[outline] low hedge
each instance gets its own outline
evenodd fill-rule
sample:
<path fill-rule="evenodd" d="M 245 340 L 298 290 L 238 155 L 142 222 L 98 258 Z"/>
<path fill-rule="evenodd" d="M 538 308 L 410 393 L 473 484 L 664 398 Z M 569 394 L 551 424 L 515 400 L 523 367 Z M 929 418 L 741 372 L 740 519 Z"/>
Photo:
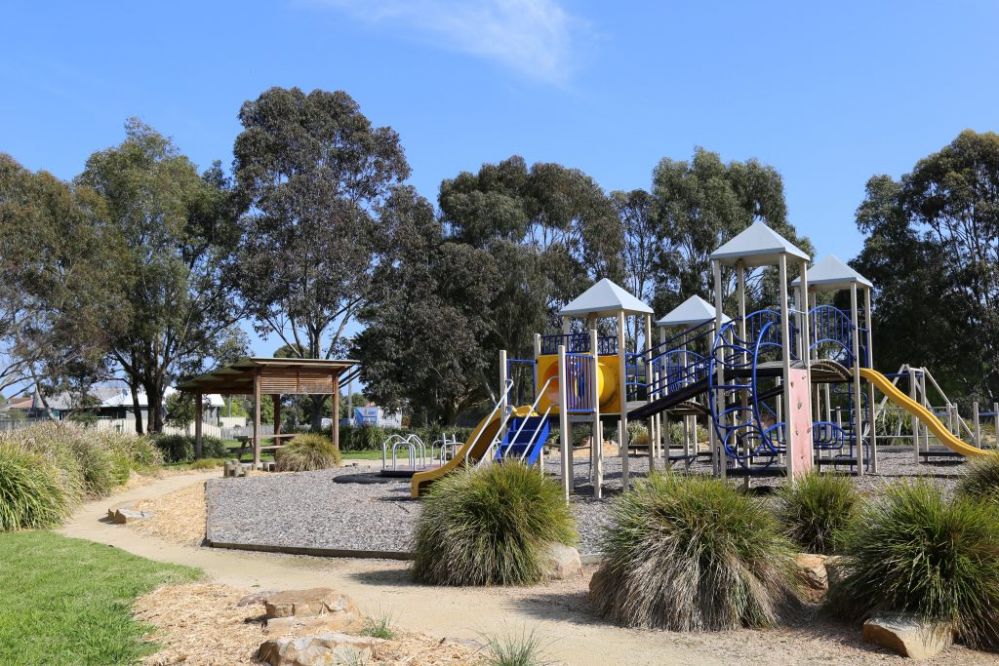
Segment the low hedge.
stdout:
<path fill-rule="evenodd" d="M 153 441 L 162 454 L 163 459 L 168 463 L 189 462 L 195 460 L 195 438 L 192 436 L 176 434 L 163 434 L 153 436 Z M 202 458 L 228 458 L 228 450 L 220 438 L 204 435 L 202 439 Z"/>

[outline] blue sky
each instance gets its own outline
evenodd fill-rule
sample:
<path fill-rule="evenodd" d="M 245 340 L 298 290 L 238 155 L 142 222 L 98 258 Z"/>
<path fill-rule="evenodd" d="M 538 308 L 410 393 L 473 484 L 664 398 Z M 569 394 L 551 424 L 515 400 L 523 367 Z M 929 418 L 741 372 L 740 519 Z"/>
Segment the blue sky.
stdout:
<path fill-rule="evenodd" d="M 555 161 L 587 171 L 607 190 L 649 187 L 651 171 L 660 158 L 688 159 L 696 145 L 718 152 L 727 160 L 757 157 L 783 173 L 791 221 L 812 239 L 819 253 L 853 258 L 863 244 L 852 219 L 866 180 L 875 173 L 903 174 L 919 158 L 944 146 L 963 129 L 996 130 L 999 113 L 999 2 L 759 2 L 581 2 L 573 0 L 296 0 L 152 3 L 14 2 L 1 8 L 4 42 L 0 63 L 0 148 L 28 167 L 71 179 L 91 152 L 122 141 L 124 119 L 136 115 L 170 137 L 202 167 L 217 159 L 230 164 L 240 104 L 274 85 L 347 90 L 374 123 L 398 130 L 413 170 L 412 184 L 434 201 L 440 180 L 517 153 L 532 161 Z M 255 341 L 255 352 L 269 354 L 277 344 Z"/>

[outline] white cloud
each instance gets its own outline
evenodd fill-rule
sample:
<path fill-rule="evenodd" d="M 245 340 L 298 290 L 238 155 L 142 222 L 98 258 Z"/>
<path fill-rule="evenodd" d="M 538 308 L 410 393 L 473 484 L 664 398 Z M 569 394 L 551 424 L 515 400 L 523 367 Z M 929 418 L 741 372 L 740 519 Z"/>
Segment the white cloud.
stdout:
<path fill-rule="evenodd" d="M 316 0 L 317 4 L 344 11 L 361 20 L 391 25 L 423 38 L 427 38 L 448 48 L 499 62 L 531 78 L 560 85 L 567 83 L 572 73 L 571 50 L 572 34 L 578 23 L 554 0 Z"/>

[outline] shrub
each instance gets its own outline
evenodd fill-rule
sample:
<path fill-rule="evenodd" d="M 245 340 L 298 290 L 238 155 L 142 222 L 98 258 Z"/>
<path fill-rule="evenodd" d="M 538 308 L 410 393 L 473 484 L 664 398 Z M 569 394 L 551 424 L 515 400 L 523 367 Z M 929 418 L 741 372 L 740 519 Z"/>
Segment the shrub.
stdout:
<path fill-rule="evenodd" d="M 161 434 L 154 436 L 153 441 L 167 463 L 190 462 L 195 459 L 195 438 L 191 436 L 178 434 Z M 202 435 L 202 458 L 224 458 L 228 456 L 228 450 L 222 441 L 217 437 Z"/>
<path fill-rule="evenodd" d="M 959 636 L 971 647 L 999 648 L 999 514 L 993 506 L 959 497 L 948 503 L 938 489 L 924 482 L 891 486 L 882 498 L 870 504 L 845 532 L 842 551 L 848 558 L 843 577 L 829 589 L 829 605 L 833 611 L 849 619 L 862 620 L 877 611 L 912 612 L 927 619 L 952 621 Z"/>
<path fill-rule="evenodd" d="M 487 637 L 488 652 L 485 663 L 489 666 L 546 666 L 552 663 L 543 658 L 541 642 L 532 630 L 530 633 L 524 632 L 519 635 L 513 635 L 501 638 Z"/>
<path fill-rule="evenodd" d="M 120 458 L 117 463 L 111 449 L 103 445 L 98 437 L 84 433 L 72 433 L 70 444 L 72 450 L 82 472 L 86 494 L 94 498 L 109 495 L 112 489 L 128 479 L 128 468 L 126 463 L 123 479 Z"/>
<path fill-rule="evenodd" d="M 645 424 L 637 421 L 630 421 L 628 424 L 628 438 L 629 446 L 648 446 L 650 440 L 650 436 L 648 428 Z"/>
<path fill-rule="evenodd" d="M 190 463 L 190 469 L 195 470 L 209 470 L 221 467 L 225 464 L 225 459 L 219 458 L 201 458 Z"/>
<path fill-rule="evenodd" d="M 38 456 L 51 466 L 57 470 L 57 480 L 68 502 L 74 504 L 82 500 L 86 494 L 83 470 L 70 442 L 72 437 L 81 429 L 77 426 L 50 422 L 36 425 L 9 433 L 0 437 L 0 442 Z"/>
<path fill-rule="evenodd" d="M 601 615 L 628 626 L 679 631 L 772 626 L 784 611 L 796 605 L 794 552 L 791 543 L 781 532 L 777 521 L 759 500 L 742 494 L 721 480 L 695 477 L 684 478 L 671 474 L 657 474 L 634 485 L 634 490 L 619 497 L 612 507 L 612 522 L 600 541 L 606 558 L 591 583 L 591 601 Z"/>
<path fill-rule="evenodd" d="M 832 553 L 835 536 L 855 517 L 860 505 L 860 497 L 848 477 L 811 472 L 782 487 L 778 496 L 777 515 L 785 527 L 789 537 L 806 552 L 817 553 Z"/>
<path fill-rule="evenodd" d="M 301 434 L 295 436 L 287 445 L 275 451 L 275 455 L 278 471 L 310 471 L 330 468 L 338 466 L 341 460 L 340 452 L 329 438 L 318 434 Z"/>
<path fill-rule="evenodd" d="M 993 453 L 972 461 L 963 477 L 959 480 L 956 490 L 958 496 L 974 500 L 991 502 L 999 506 L 999 453 Z"/>
<path fill-rule="evenodd" d="M 571 544 L 576 540 L 575 522 L 557 484 L 518 462 L 508 462 L 464 470 L 434 483 L 425 501 L 416 525 L 414 575 L 420 581 L 440 585 L 513 585 L 535 583 L 543 577 L 544 549 L 552 542 Z"/>
<path fill-rule="evenodd" d="M 65 515 L 69 507 L 68 499 L 60 482 L 58 471 L 40 455 L 30 453 L 8 443 L 0 443 L 0 532 L 28 528 L 45 528 L 57 524 Z"/>

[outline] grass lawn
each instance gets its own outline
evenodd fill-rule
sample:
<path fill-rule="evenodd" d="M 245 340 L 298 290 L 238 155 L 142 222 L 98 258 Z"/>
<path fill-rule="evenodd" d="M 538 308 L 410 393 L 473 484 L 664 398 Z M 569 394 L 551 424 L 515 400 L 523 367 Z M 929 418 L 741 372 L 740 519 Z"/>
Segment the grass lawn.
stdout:
<path fill-rule="evenodd" d="M 155 646 L 141 640 L 148 628 L 132 619 L 131 607 L 135 598 L 164 583 L 188 582 L 202 575 L 197 569 L 153 562 L 105 545 L 64 537 L 43 530 L 0 534 L 0 664 L 127 664 L 155 651 Z"/>
<path fill-rule="evenodd" d="M 344 460 L 381 460 L 382 456 L 381 450 L 364 450 L 360 451 L 345 451 L 341 453 Z"/>

